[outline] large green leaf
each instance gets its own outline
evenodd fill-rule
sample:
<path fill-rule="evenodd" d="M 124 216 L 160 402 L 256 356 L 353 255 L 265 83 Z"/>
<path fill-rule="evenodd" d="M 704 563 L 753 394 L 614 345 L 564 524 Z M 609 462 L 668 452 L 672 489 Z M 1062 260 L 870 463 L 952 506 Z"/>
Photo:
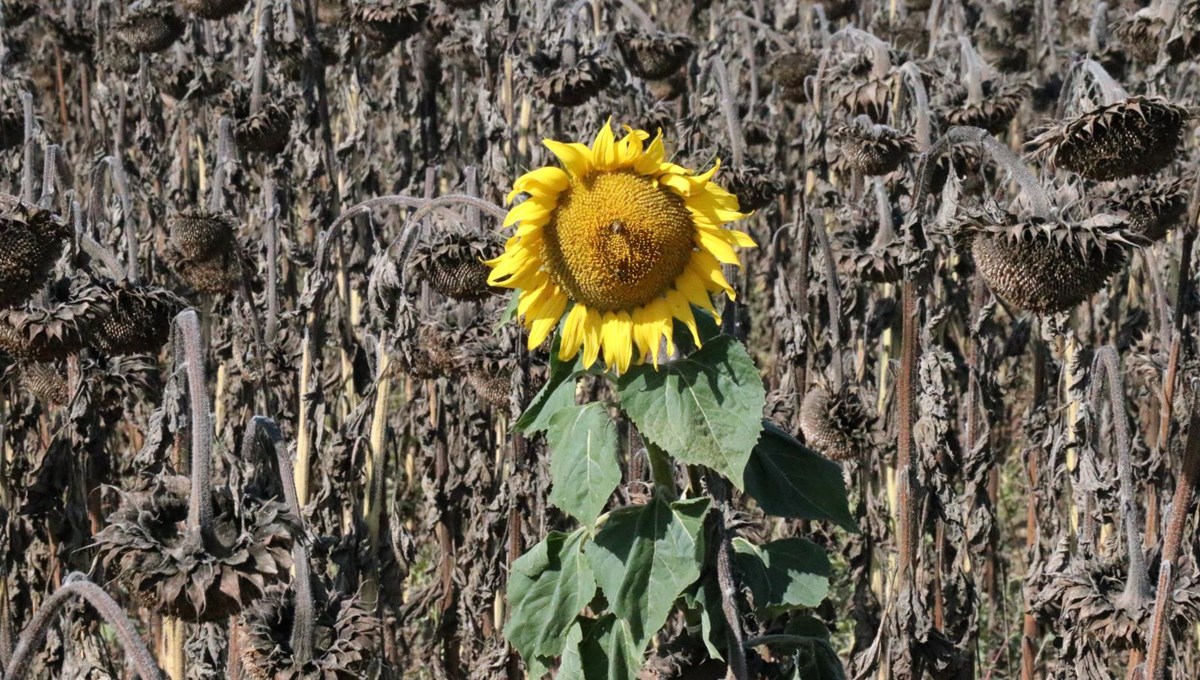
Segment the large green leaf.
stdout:
<path fill-rule="evenodd" d="M 633 643 L 627 622 L 619 620 L 610 613 L 598 619 L 581 617 L 568 635 L 567 646 L 555 680 L 636 680 L 642 664 L 642 649 Z"/>
<path fill-rule="evenodd" d="M 769 617 L 797 607 L 817 607 L 828 594 L 830 566 L 828 558 L 821 547 L 803 538 L 786 538 L 758 546 L 741 538 L 734 538 L 733 545 L 735 549 L 734 561 L 743 583 L 749 588 L 757 611 Z"/>
<path fill-rule="evenodd" d="M 612 612 L 628 625 L 636 648 L 640 651 L 663 624 L 680 593 L 699 577 L 704 553 L 702 531 L 703 519 L 708 509 L 708 498 L 699 498 L 669 503 L 656 497 L 649 504 L 629 507 L 612 512 L 585 551 L 592 570 Z"/>
<path fill-rule="evenodd" d="M 757 370 L 742 345 L 730 337 L 719 337 L 710 341 L 694 354 L 656 369 L 651 365 L 637 366 L 618 380 L 618 389 L 623 407 L 644 437 L 684 463 L 704 465 L 724 475 L 740 488 L 743 484 L 743 472 L 759 434 L 766 393 Z"/>
<path fill-rule="evenodd" d="M 550 472 L 553 483 L 550 495 L 550 501 L 573 516 L 585 526 L 591 526 L 601 513 L 608 499 L 621 480 L 621 472 L 618 460 L 618 435 L 614 424 L 603 404 L 594 402 L 583 406 L 572 406 L 560 409 L 550 420 L 547 439 L 551 452 Z"/>
<path fill-rule="evenodd" d="M 765 420 L 762 433 L 746 467 L 746 492 L 755 499 L 765 512 L 781 517 L 831 521 L 849 531 L 857 533 L 858 529 L 850 510 L 841 467 L 807 448 L 793 437 Z"/>
<path fill-rule="evenodd" d="M 683 595 L 683 601 L 687 609 L 685 618 L 690 633 L 697 634 L 703 641 L 710 658 L 724 661 L 724 650 L 728 640 L 728 630 L 722 607 L 719 585 L 714 572 L 709 572 L 708 577 L 694 583 Z"/>
<path fill-rule="evenodd" d="M 557 333 L 551 344 L 550 369 L 547 381 L 533 398 L 514 424 L 516 430 L 529 433 L 548 429 L 550 420 L 560 409 L 575 405 L 575 393 L 576 379 L 585 372 L 582 366 L 582 361 L 578 356 L 573 362 L 563 362 L 558 359 L 558 349 L 561 339 Z"/>
<path fill-rule="evenodd" d="M 569 534 L 553 532 L 513 563 L 508 582 L 507 597 L 512 611 L 504 632 L 508 641 L 527 659 L 539 656 L 556 656 L 562 653 L 567 633 L 579 613 L 595 595 L 596 583 L 582 552 L 582 545 L 588 536 L 584 528 Z"/>

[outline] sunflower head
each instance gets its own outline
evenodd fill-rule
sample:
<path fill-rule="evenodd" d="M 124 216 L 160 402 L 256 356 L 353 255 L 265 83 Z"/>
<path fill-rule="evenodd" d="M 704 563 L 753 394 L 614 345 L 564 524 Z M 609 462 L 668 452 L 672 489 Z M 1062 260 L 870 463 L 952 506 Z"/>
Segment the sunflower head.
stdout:
<path fill-rule="evenodd" d="M 735 197 L 712 181 L 720 163 L 701 175 L 666 160 L 661 134 L 650 141 L 649 133 L 631 129 L 618 141 L 606 122 L 590 146 L 546 140 L 545 145 L 559 160 L 562 167 L 542 167 L 517 178 L 509 200 L 524 192 L 529 197 L 509 211 L 504 227 L 517 226 L 500 256 L 490 261 L 489 285 L 520 290 L 517 311 L 530 331 L 528 347 L 539 347 L 563 319 L 559 359 L 570 361 L 583 349 L 583 364 L 591 367 L 601 356 L 608 368 L 624 373 L 633 362 L 656 361 L 661 342 L 669 355 L 674 353 L 673 324 L 677 319 L 689 329 L 697 346 L 701 343 L 693 306 L 717 315 L 710 294 L 723 291 L 732 299 L 735 293 L 721 271 L 721 264 L 740 265 L 735 249 L 756 245 L 748 235 L 723 226 L 744 216 Z"/>

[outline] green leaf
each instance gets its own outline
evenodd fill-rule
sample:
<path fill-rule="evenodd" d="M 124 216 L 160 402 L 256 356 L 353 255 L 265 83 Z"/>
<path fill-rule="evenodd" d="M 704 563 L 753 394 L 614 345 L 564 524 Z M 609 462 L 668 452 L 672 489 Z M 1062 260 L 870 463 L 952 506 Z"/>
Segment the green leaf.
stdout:
<path fill-rule="evenodd" d="M 552 342 L 550 357 L 550 369 L 547 381 L 534 397 L 514 425 L 515 430 L 528 433 L 543 431 L 548 428 L 550 420 L 560 409 L 575 405 L 576 378 L 585 373 L 581 358 L 577 356 L 573 362 L 563 362 L 558 359 L 558 348 L 562 339 L 557 333 Z"/>
<path fill-rule="evenodd" d="M 806 616 L 796 618 L 789 622 L 785 629 L 787 635 L 796 636 L 796 644 L 792 645 L 796 651 L 796 665 L 793 680 L 846 680 L 845 670 L 837 653 L 830 643 L 828 630 L 822 622 L 812 617 Z M 779 649 L 778 645 L 772 645 L 772 649 Z"/>
<path fill-rule="evenodd" d="M 510 294 L 509 300 L 505 309 L 500 316 L 493 329 L 494 333 L 499 331 L 503 326 L 517 317 L 520 293 L 520 289 L 513 289 Z"/>
<path fill-rule="evenodd" d="M 568 645 L 555 680 L 636 680 L 642 665 L 643 654 L 640 647 L 634 644 L 627 623 L 618 619 L 610 613 L 598 619 L 580 618 L 568 637 Z M 576 641 L 571 641 L 577 635 Z"/>
<path fill-rule="evenodd" d="M 636 648 L 640 651 L 663 624 L 680 593 L 699 577 L 704 553 L 702 526 L 709 502 L 707 497 L 669 503 L 656 496 L 649 504 L 624 508 L 612 512 L 585 551 L 593 573 L 612 611 L 628 625 Z"/>
<path fill-rule="evenodd" d="M 618 380 L 618 389 L 623 407 L 644 437 L 684 463 L 704 465 L 724 475 L 740 488 L 743 484 L 743 473 L 752 449 L 760 434 L 765 391 L 756 368 L 742 345 L 730 337 L 717 337 L 691 356 L 655 369 L 650 365 L 636 367 Z"/>
<path fill-rule="evenodd" d="M 586 530 L 582 528 L 570 534 L 552 532 L 541 542 L 513 563 L 508 581 L 507 596 L 512 611 L 504 630 L 507 640 L 527 659 L 542 656 L 556 656 L 562 653 L 566 634 L 579 613 L 595 594 L 596 583 L 581 549 L 587 538 Z"/>
<path fill-rule="evenodd" d="M 551 453 L 550 471 L 553 483 L 550 495 L 551 502 L 573 516 L 583 525 L 592 526 L 601 513 L 608 499 L 621 480 L 621 469 L 617 458 L 619 442 L 616 427 L 603 404 L 594 402 L 583 406 L 572 406 L 561 409 L 551 417 L 547 437 Z"/>
<path fill-rule="evenodd" d="M 727 625 L 722 608 L 719 585 L 714 574 L 697 582 L 684 593 L 683 599 L 687 612 L 688 631 L 693 633 L 699 628 L 699 634 L 711 659 L 724 660 L 724 652 L 728 634 Z"/>
<path fill-rule="evenodd" d="M 786 538 L 757 546 L 741 538 L 735 538 L 732 543 L 735 549 L 734 562 L 743 582 L 750 590 L 756 609 L 765 616 L 774 616 L 796 607 L 816 607 L 826 598 L 829 588 L 830 562 L 821 547 L 803 538 Z"/>
<path fill-rule="evenodd" d="M 841 467 L 807 448 L 793 437 L 765 420 L 762 433 L 746 467 L 746 491 L 769 514 L 781 517 L 831 521 L 850 532 L 858 533 L 858 528 L 850 510 Z"/>
<path fill-rule="evenodd" d="M 582 629 L 579 620 L 576 620 L 567 633 L 564 650 L 554 680 L 581 680 L 585 678 L 580 651 L 580 645 L 583 639 Z M 533 675 L 531 666 L 530 677 L 540 679 L 544 674 L 536 676 Z M 547 667 L 551 664 L 547 663 Z"/>

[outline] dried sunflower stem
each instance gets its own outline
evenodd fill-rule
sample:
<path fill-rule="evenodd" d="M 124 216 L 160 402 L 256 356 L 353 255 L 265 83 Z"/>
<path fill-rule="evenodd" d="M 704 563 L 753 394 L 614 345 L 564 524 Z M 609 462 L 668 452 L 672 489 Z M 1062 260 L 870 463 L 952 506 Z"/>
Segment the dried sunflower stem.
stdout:
<path fill-rule="evenodd" d="M 1103 98 L 1104 104 L 1111 105 L 1127 99 L 1129 94 L 1099 63 L 1092 59 L 1086 59 L 1081 62 L 1082 66 L 1088 70 L 1099 87 Z"/>
<path fill-rule="evenodd" d="M 391 384 L 391 360 L 385 339 L 381 337 L 378 343 L 377 374 L 375 393 L 369 439 L 370 453 L 366 460 L 363 475 L 363 484 L 365 491 L 362 508 L 363 521 L 367 529 L 367 547 L 375 555 L 380 547 L 381 512 L 385 497 L 384 478 L 386 463 L 387 429 L 387 418 L 390 406 Z M 379 580 L 378 569 L 373 567 L 364 580 L 361 593 L 365 606 L 374 611 L 378 604 Z"/>
<path fill-rule="evenodd" d="M 265 69 L 265 48 L 266 38 L 272 17 L 271 12 L 265 10 L 266 0 L 259 0 L 256 10 L 257 24 L 254 38 L 255 50 L 251 68 L 252 88 L 249 106 L 249 113 L 252 117 L 261 111 L 266 78 Z"/>
<path fill-rule="evenodd" d="M 968 93 L 967 98 L 967 105 L 980 105 L 984 99 L 982 84 L 986 65 L 973 47 L 969 38 L 961 35 L 959 39 L 961 52 L 963 69 L 966 79 Z"/>
<path fill-rule="evenodd" d="M 1050 199 L 1045 189 L 1026 165 L 1007 147 L 984 129 L 966 126 L 950 127 L 946 132 L 923 156 L 929 158 L 930 163 L 956 143 L 975 143 L 983 146 L 993 160 L 1007 169 L 1031 203 L 1031 208 L 1034 216 L 1043 219 L 1049 218 L 1053 211 Z M 918 197 L 923 197 L 928 191 L 932 177 L 931 173 L 926 172 L 919 180 Z"/>
<path fill-rule="evenodd" d="M 877 206 L 878 226 L 876 234 L 871 245 L 871 249 L 881 249 L 896 239 L 893 221 L 892 206 L 883 178 L 876 178 L 873 182 L 873 189 Z"/>
<path fill-rule="evenodd" d="M 222 116 L 218 123 L 218 141 L 216 161 L 213 168 L 209 197 L 209 210 L 214 213 L 222 211 L 224 207 L 224 186 L 228 170 L 229 163 L 233 162 L 233 121 L 227 116 Z"/>
<path fill-rule="evenodd" d="M 22 200 L 27 203 L 34 203 L 34 168 L 37 146 L 36 136 L 39 130 L 36 121 L 32 95 L 22 90 L 20 97 L 23 106 L 24 126 L 24 156 L 22 168 Z"/>
<path fill-rule="evenodd" d="M 292 550 L 295 572 L 292 582 L 295 595 L 295 610 L 290 642 L 294 666 L 303 666 L 313 658 L 316 633 L 316 608 L 302 512 L 294 483 L 294 472 L 287 445 L 278 426 L 273 419 L 256 415 L 251 420 L 243 436 L 242 458 L 247 461 L 256 459 L 255 448 L 261 437 L 265 437 L 272 447 L 279 475 L 279 479 L 287 505 L 302 527 L 300 536 L 294 541 Z"/>
<path fill-rule="evenodd" d="M 733 165 L 738 168 L 743 168 L 745 142 L 742 134 L 737 115 L 734 94 L 725 63 L 718 54 L 710 60 L 710 75 L 715 82 L 719 92 L 719 98 L 722 114 L 726 123 L 727 134 L 731 149 Z"/>
<path fill-rule="evenodd" d="M 1100 2 L 1095 5 L 1089 28 L 1088 41 L 1088 51 L 1092 54 L 1097 54 L 1103 50 L 1108 41 L 1108 2 Z"/>
<path fill-rule="evenodd" d="M 1194 378 L 1190 420 L 1183 461 L 1171 507 L 1171 512 L 1164 541 L 1146 659 L 1145 679 L 1150 680 L 1160 680 L 1164 677 L 1166 662 L 1166 648 L 1170 643 L 1170 633 L 1168 627 L 1171 606 L 1174 596 L 1174 577 L 1181 550 L 1182 539 L 1190 512 L 1191 503 L 1200 483 L 1200 381 Z"/>
<path fill-rule="evenodd" d="M 1093 417 L 1099 418 L 1102 406 L 1101 402 L 1106 378 L 1117 450 L 1117 466 L 1120 488 L 1120 510 L 1123 521 L 1129 562 L 1128 574 L 1124 591 L 1116 601 L 1116 605 L 1132 612 L 1140 610 L 1153 595 L 1141 545 L 1141 533 L 1138 528 L 1136 502 L 1132 468 L 1132 449 L 1129 417 L 1124 394 L 1124 384 L 1118 353 L 1112 345 L 1106 345 L 1097 351 L 1093 364 L 1093 374 L 1090 389 L 1090 407 Z"/>
<path fill-rule="evenodd" d="M 102 588 L 79 573 L 68 574 L 63 584 L 43 602 L 23 632 L 5 670 L 6 680 L 24 680 L 32 666 L 34 656 L 40 652 L 46 636 L 55 616 L 66 603 L 77 597 L 90 604 L 113 629 L 135 672 L 144 680 L 159 680 L 162 676 L 150 653 L 126 613 Z"/>
<path fill-rule="evenodd" d="M 927 148 L 932 144 L 928 94 L 925 87 L 923 79 L 915 63 L 910 61 L 900 67 L 900 71 L 913 94 L 915 123 L 914 132 L 920 148 Z"/>
<path fill-rule="evenodd" d="M 831 338 L 831 366 L 836 389 L 840 389 L 845 385 L 842 352 L 841 327 L 841 291 L 834 259 L 823 215 L 820 211 L 814 210 L 811 216 L 813 226 L 822 254 L 826 279 L 826 296 L 828 305 L 829 327 Z"/>
<path fill-rule="evenodd" d="M 625 11 L 629 13 L 635 20 L 641 24 L 641 30 L 653 30 L 655 25 L 654 21 L 647 12 L 640 7 L 634 0 L 619 0 L 619 3 Z"/>
<path fill-rule="evenodd" d="M 186 364 L 191 437 L 190 463 L 191 487 L 187 524 L 189 539 L 201 541 L 206 545 L 212 538 L 213 511 L 211 489 L 212 464 L 211 457 L 212 436 L 211 409 L 205 378 L 204 358 L 199 317 L 195 309 L 187 309 L 175 316 L 175 341 L 182 344 L 182 357 Z"/>
<path fill-rule="evenodd" d="M 124 278 L 135 285 L 139 279 L 137 222 L 132 215 L 132 203 L 130 198 L 128 178 L 122 163 L 115 155 L 107 155 L 95 169 L 92 176 L 92 190 L 89 213 L 92 224 L 97 224 L 103 211 L 104 200 L 103 187 L 103 171 L 107 169 L 120 201 L 122 210 L 122 229 L 125 236 L 126 254 L 126 263 L 124 269 Z"/>

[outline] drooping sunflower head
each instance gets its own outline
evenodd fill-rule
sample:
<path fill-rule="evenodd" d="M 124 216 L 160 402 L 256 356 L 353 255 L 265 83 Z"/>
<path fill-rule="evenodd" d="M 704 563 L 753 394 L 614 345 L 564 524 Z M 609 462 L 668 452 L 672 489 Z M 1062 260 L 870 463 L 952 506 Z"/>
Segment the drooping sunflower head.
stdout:
<path fill-rule="evenodd" d="M 522 192 L 529 197 L 509 211 L 504 227 L 518 226 L 498 258 L 488 261 L 490 285 L 520 290 L 517 311 L 530 331 L 528 346 L 535 349 L 563 320 L 559 359 L 572 360 L 582 347 L 584 365 L 591 367 L 600 357 L 610 369 L 623 374 L 633 362 L 656 361 L 663 341 L 668 355 L 674 353 L 673 324 L 677 319 L 689 329 L 697 345 L 701 344 L 693 306 L 717 316 L 710 294 L 723 291 L 732 299 L 735 293 L 721 271 L 721 264 L 741 265 L 735 249 L 756 245 L 748 235 L 723 226 L 744 216 L 735 197 L 712 181 L 720 163 L 701 175 L 666 160 L 661 133 L 651 141 L 648 132 L 631 129 L 618 141 L 607 122 L 590 145 L 544 141 L 563 167 L 540 167 L 516 179 L 509 201 Z"/>

